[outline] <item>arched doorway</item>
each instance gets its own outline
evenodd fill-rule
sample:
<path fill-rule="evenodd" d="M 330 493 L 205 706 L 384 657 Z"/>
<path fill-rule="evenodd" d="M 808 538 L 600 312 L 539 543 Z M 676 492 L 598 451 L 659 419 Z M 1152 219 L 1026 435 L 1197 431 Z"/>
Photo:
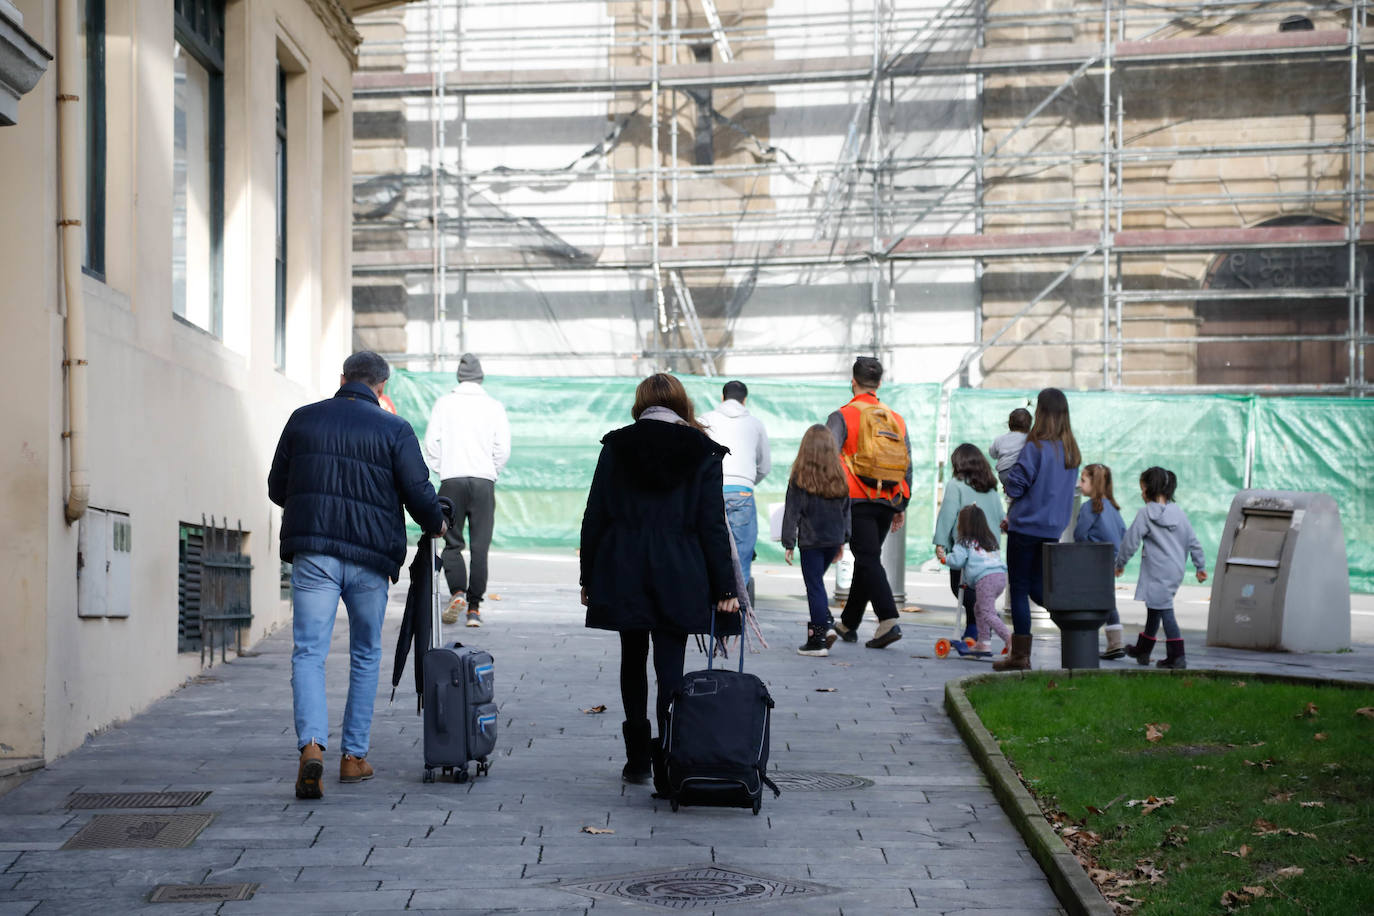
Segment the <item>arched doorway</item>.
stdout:
<path fill-rule="evenodd" d="M 1303 337 L 1347 334 L 1350 307 L 1346 298 L 1264 298 L 1262 290 L 1345 287 L 1349 273 L 1345 247 L 1321 248 L 1274 248 L 1237 251 L 1222 256 L 1214 263 L 1204 287 L 1212 290 L 1256 290 L 1256 298 L 1199 300 L 1195 308 L 1198 321 L 1197 383 L 1201 385 L 1345 384 L 1348 377 L 1348 343 L 1344 340 L 1310 340 Z M 1262 226 L 1338 225 L 1332 221 L 1313 216 L 1289 216 L 1267 221 Z M 1281 341 L 1204 341 L 1208 337 L 1233 337 L 1246 335 L 1289 336 L 1295 339 Z M 1374 359 L 1366 362 L 1366 381 L 1374 377 Z M 1369 253 L 1364 250 L 1365 275 L 1369 276 Z"/>

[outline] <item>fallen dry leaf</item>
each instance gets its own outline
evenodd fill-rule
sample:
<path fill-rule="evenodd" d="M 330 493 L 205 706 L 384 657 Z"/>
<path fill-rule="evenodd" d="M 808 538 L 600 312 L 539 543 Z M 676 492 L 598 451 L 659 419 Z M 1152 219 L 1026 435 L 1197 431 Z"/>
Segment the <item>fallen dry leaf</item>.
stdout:
<path fill-rule="evenodd" d="M 913 605 L 906 605 L 899 610 L 903 613 L 923 613 L 925 609 L 919 606 Z"/>
<path fill-rule="evenodd" d="M 1052 679 L 1047 682 L 1047 689 L 1054 689 L 1058 687 L 1057 682 Z"/>
<path fill-rule="evenodd" d="M 1280 877 L 1295 877 L 1304 874 L 1304 868 L 1293 866 L 1278 868 L 1274 875 Z"/>
<path fill-rule="evenodd" d="M 1302 712 L 1295 716 L 1297 718 L 1315 718 L 1318 713 L 1318 706 L 1313 702 L 1309 701 L 1304 707 Z"/>
<path fill-rule="evenodd" d="M 1284 803 L 1290 801 L 1295 793 L 1291 791 L 1282 792 L 1276 791 L 1264 799 L 1266 804 L 1275 804 Z"/>
<path fill-rule="evenodd" d="M 1363 707 L 1355 710 L 1355 715 L 1367 718 L 1374 719 L 1374 707 Z"/>
<path fill-rule="evenodd" d="M 594 835 L 614 834 L 615 830 L 608 828 L 604 828 L 587 825 L 581 828 L 581 832 Z"/>
<path fill-rule="evenodd" d="M 502 596 L 499 594 L 494 594 L 494 593 L 487 596 L 489 600 L 498 601 L 502 600 Z"/>
<path fill-rule="evenodd" d="M 1149 814 L 1161 807 L 1173 805 L 1176 801 L 1176 797 L 1170 796 L 1161 798 L 1152 795 L 1144 799 L 1130 800 L 1126 802 L 1126 807 L 1132 807 L 1141 806 L 1142 810 L 1142 814 Z"/>
<path fill-rule="evenodd" d="M 1239 680 L 1234 682 L 1233 681 L 1233 686 L 1242 688 L 1245 687 L 1247 682 L 1243 680 Z"/>
<path fill-rule="evenodd" d="M 1139 879 L 1152 884 L 1162 883 L 1165 879 L 1163 871 L 1156 867 L 1153 862 L 1146 860 L 1138 860 L 1137 864 L 1132 874 Z"/>
<path fill-rule="evenodd" d="M 1273 823 L 1262 818 L 1258 818 L 1253 822 L 1252 826 L 1256 831 L 1256 835 L 1265 835 L 1278 832 L 1279 828 Z"/>
<path fill-rule="evenodd" d="M 1224 854 L 1238 858 L 1243 858 L 1247 857 L 1251 849 L 1248 845 L 1242 844 L 1238 850 L 1233 851 L 1227 850 L 1223 850 Z"/>
<path fill-rule="evenodd" d="M 815 692 L 836 692 L 838 688 L 830 687 L 825 687 L 821 688 L 815 688 Z"/>
<path fill-rule="evenodd" d="M 1160 741 L 1165 733 L 1171 729 L 1169 723 L 1148 723 L 1145 728 L 1147 741 L 1154 743 Z"/>
<path fill-rule="evenodd" d="M 1313 734 L 1313 741 L 1324 741 L 1328 739 L 1329 735 L 1326 733 L 1319 733 L 1321 732 Z"/>
<path fill-rule="evenodd" d="M 1275 765 L 1272 758 L 1266 758 L 1264 761 L 1254 762 L 1247 759 L 1243 761 L 1246 766 L 1258 767 L 1262 770 L 1266 770 Z"/>
<path fill-rule="evenodd" d="M 607 706 L 605 704 L 601 704 L 588 708 L 581 709 L 584 714 L 599 714 L 603 713 L 607 710 Z"/>
<path fill-rule="evenodd" d="M 1320 801 L 1306 801 L 1304 802 L 1300 802 L 1300 807 L 1305 808 L 1325 808 L 1324 802 Z"/>
<path fill-rule="evenodd" d="M 1346 854 L 1345 861 L 1350 864 L 1359 865 L 1366 864 L 1368 860 L 1364 857 L 1357 856 L 1353 854 Z"/>
<path fill-rule="evenodd" d="M 1189 828 L 1187 825 L 1173 825 L 1167 829 L 1165 835 L 1161 841 L 1160 846 L 1168 848 L 1175 848 L 1185 846 L 1189 839 L 1187 832 Z"/>
<path fill-rule="evenodd" d="M 1239 891 L 1225 891 L 1221 898 L 1221 904 L 1228 910 L 1248 905 L 1255 899 L 1267 896 L 1269 892 L 1261 886 L 1245 886 Z"/>

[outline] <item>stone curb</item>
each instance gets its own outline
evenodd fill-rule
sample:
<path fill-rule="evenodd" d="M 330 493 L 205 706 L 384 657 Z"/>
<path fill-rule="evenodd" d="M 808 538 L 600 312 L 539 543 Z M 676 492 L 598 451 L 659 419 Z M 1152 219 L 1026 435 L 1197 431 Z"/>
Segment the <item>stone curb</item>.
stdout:
<path fill-rule="evenodd" d="M 1005 674 L 975 674 L 947 682 L 945 692 L 946 709 L 972 754 L 988 777 L 995 795 L 1046 876 L 1056 896 L 1071 916 L 1113 916 L 1114 910 L 1092 882 L 1074 855 L 1049 825 L 1038 806 L 1006 759 L 996 741 L 980 720 L 964 692 L 966 684 L 1009 675 Z"/>
<path fill-rule="evenodd" d="M 945 698 L 947 711 L 971 752 L 989 779 L 994 793 L 1045 874 L 1056 896 L 1072 916 L 1113 916 L 1114 910 L 1090 879 L 1075 856 L 1050 826 L 1036 803 L 1002 753 L 996 741 L 978 717 L 966 695 L 965 685 L 1003 677 L 1024 677 L 1024 672 L 996 674 L 983 673 L 965 676 L 946 683 Z M 1274 682 L 1369 690 L 1370 682 L 1231 670 L 1208 670 L 1159 671 L 1151 668 L 1133 669 L 1040 669 L 1046 673 L 1066 678 L 1100 676 L 1142 676 L 1157 677 L 1201 675 Z"/>

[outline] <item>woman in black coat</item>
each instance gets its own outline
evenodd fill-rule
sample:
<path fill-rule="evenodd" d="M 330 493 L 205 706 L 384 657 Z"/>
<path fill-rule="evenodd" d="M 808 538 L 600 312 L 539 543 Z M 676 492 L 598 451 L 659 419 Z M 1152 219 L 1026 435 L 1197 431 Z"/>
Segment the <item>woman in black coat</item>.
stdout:
<path fill-rule="evenodd" d="M 651 732 L 647 714 L 647 662 L 651 637 L 656 680 L 658 730 L 662 738 L 671 694 L 681 684 L 687 635 L 710 631 L 712 606 L 719 612 L 716 635 L 739 632 L 738 600 L 722 491 L 722 457 L 728 450 L 709 439 L 695 418 L 692 404 L 679 380 L 668 374 L 656 374 L 639 383 L 631 413 L 636 422 L 607 434 L 590 489 L 581 531 L 581 580 L 587 627 L 619 631 L 621 640 L 620 685 L 625 716 L 623 730 L 627 761 L 622 774 L 627 782 L 646 782 L 651 776 Z"/>

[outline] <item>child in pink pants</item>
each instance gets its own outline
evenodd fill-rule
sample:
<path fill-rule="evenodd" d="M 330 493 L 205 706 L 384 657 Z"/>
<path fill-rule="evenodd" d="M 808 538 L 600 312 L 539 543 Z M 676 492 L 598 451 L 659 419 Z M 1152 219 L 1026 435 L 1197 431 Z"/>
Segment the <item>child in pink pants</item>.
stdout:
<path fill-rule="evenodd" d="M 1010 633 L 997 614 L 996 600 L 1006 587 L 1007 570 L 998 550 L 998 539 L 991 530 L 984 514 L 977 505 L 967 505 L 961 509 L 957 518 L 956 542 L 946 561 L 950 569 L 963 569 L 963 587 L 974 589 L 977 642 L 968 654 L 980 657 L 988 657 L 992 655 L 989 643 L 989 630 L 993 631 L 1005 643 L 1010 644 Z"/>

